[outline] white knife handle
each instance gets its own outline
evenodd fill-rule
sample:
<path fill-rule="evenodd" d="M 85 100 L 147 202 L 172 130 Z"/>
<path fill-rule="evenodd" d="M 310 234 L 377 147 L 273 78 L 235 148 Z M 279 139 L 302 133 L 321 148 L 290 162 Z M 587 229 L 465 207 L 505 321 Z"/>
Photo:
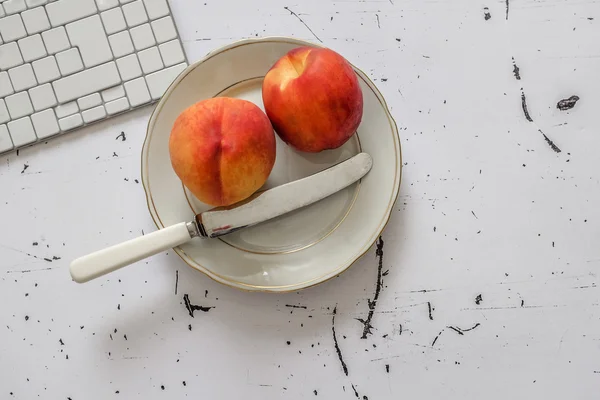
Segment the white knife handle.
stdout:
<path fill-rule="evenodd" d="M 83 283 L 114 271 L 128 265 L 161 252 L 182 244 L 190 240 L 192 236 L 186 222 L 183 222 L 154 232 L 98 251 L 79 258 L 73 261 L 70 266 L 70 273 L 73 280 L 79 283 Z"/>

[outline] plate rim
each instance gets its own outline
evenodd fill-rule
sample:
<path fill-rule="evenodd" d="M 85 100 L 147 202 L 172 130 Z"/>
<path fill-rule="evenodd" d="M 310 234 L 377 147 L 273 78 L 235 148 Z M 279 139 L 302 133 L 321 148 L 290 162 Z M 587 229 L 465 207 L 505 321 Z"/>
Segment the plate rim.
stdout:
<path fill-rule="evenodd" d="M 401 185 L 403 168 L 402 148 L 397 124 L 384 97 L 372 80 L 359 68 L 348 61 L 355 71 L 371 89 L 376 96 L 384 110 L 393 131 L 393 138 L 397 148 L 395 155 L 398 167 L 397 182 L 394 182 L 394 188 L 393 199 L 389 204 L 384 214 L 383 223 L 380 228 L 375 230 L 374 238 L 365 251 L 352 259 L 341 264 L 329 278 L 316 278 L 310 281 L 281 286 L 264 286 L 250 285 L 229 280 L 224 277 L 205 268 L 201 269 L 191 264 L 186 259 L 187 255 L 179 246 L 172 248 L 186 265 L 193 269 L 202 273 L 218 283 L 240 290 L 248 292 L 283 293 L 294 292 L 312 287 L 326 282 L 340 275 L 365 256 L 376 242 L 388 225 L 391 218 L 393 209 L 398 199 Z M 188 66 L 171 82 L 152 111 L 146 127 L 146 132 L 140 157 L 142 186 L 145 194 L 147 207 L 151 217 L 157 229 L 165 228 L 159 222 L 151 204 L 153 203 L 147 175 L 148 170 L 144 168 L 144 161 L 148 156 L 150 132 L 156 121 L 157 117 L 169 96 L 177 85 L 192 71 L 201 64 L 222 53 L 244 45 L 266 42 L 278 42 L 322 48 L 328 48 L 322 44 L 287 36 L 265 36 L 253 38 L 247 38 L 231 42 L 210 51 L 203 57 Z"/>

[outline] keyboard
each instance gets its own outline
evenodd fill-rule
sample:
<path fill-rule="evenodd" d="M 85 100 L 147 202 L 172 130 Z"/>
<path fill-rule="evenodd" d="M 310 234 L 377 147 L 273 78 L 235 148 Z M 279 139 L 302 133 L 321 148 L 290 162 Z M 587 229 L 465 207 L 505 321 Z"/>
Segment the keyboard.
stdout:
<path fill-rule="evenodd" d="M 9 152 L 44 141 L 50 138 L 158 101 L 175 78 L 188 64 L 167 0 L 0 0 L 0 154 Z"/>

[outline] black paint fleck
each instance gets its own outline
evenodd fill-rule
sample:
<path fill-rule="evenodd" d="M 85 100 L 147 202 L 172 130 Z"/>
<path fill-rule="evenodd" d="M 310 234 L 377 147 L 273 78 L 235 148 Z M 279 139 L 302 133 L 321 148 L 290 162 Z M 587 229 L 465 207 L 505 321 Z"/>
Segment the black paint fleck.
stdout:
<path fill-rule="evenodd" d="M 198 310 L 203 312 L 207 312 L 214 307 L 210 307 L 194 305 L 190 302 L 188 294 L 184 294 L 184 297 L 183 297 L 186 308 L 188 311 L 190 316 L 194 318 L 194 311 Z"/>
<path fill-rule="evenodd" d="M 177 295 L 178 291 L 178 281 L 179 277 L 178 270 L 176 270 L 176 274 L 175 287 L 175 295 Z"/>
<path fill-rule="evenodd" d="M 389 364 L 386 364 L 385 367 L 387 373 L 389 373 L 390 369 L 390 368 Z"/>
<path fill-rule="evenodd" d="M 443 332 L 443 329 L 434 339 L 431 346 L 433 347 Z"/>
<path fill-rule="evenodd" d="M 522 90 L 521 95 L 521 100 L 523 112 L 525 116 L 525 117 L 529 122 L 533 122 L 533 120 L 530 115 L 528 109 L 526 97 L 524 92 Z"/>
<path fill-rule="evenodd" d="M 480 294 L 478 294 L 475 299 L 475 302 L 478 306 L 483 300 L 482 295 Z"/>
<path fill-rule="evenodd" d="M 344 360 L 338 343 L 335 328 L 335 318 L 337 311 L 337 306 L 336 306 L 333 311 L 332 324 L 332 331 L 335 349 L 337 354 L 343 370 L 346 376 L 348 376 L 348 369 L 346 364 Z"/>
<path fill-rule="evenodd" d="M 489 8 L 488 7 L 484 7 L 484 18 L 486 21 L 490 19 L 491 19 L 491 15 L 489 11 Z"/>
<path fill-rule="evenodd" d="M 356 397 L 357 398 L 361 399 L 360 398 L 360 397 L 356 389 L 352 383 L 351 386 L 353 390 Z"/>
<path fill-rule="evenodd" d="M 565 111 L 573 108 L 580 99 L 578 96 L 574 95 L 567 99 L 563 99 L 558 102 L 557 104 L 557 108 L 562 111 Z"/>
<path fill-rule="evenodd" d="M 517 65 L 515 61 L 514 57 L 512 57 L 513 67 L 513 75 L 515 76 L 516 80 L 521 80 L 520 71 L 520 69 Z"/>
<path fill-rule="evenodd" d="M 23 169 L 21 172 L 22 175 L 29 167 L 29 166 L 28 164 L 24 164 Z"/>
<path fill-rule="evenodd" d="M 461 330 L 457 328 L 452 326 L 448 326 L 448 328 L 456 332 L 460 335 L 464 335 L 464 334 Z"/>
<path fill-rule="evenodd" d="M 433 320 L 432 312 L 433 308 L 432 307 L 431 302 L 427 302 L 428 306 L 428 315 L 430 320 Z"/>
<path fill-rule="evenodd" d="M 121 141 L 126 141 L 126 136 L 124 132 L 122 131 L 116 138 L 116 140 L 121 139 Z"/>
<path fill-rule="evenodd" d="M 383 256 L 384 255 L 383 251 L 384 241 L 380 235 L 376 248 L 376 256 L 378 259 L 378 269 L 376 285 L 373 300 L 367 299 L 369 311 L 368 315 L 366 320 L 359 318 L 356 319 L 363 324 L 363 331 L 361 339 L 366 339 L 368 334 L 372 334 L 372 329 L 373 327 L 371 323 L 377 303 L 381 291 L 382 285 L 382 278 Z"/>
<path fill-rule="evenodd" d="M 561 149 L 550 139 L 540 130 L 539 131 L 543 136 L 548 145 L 552 148 L 552 150 L 556 152 L 557 153 L 561 153 Z"/>

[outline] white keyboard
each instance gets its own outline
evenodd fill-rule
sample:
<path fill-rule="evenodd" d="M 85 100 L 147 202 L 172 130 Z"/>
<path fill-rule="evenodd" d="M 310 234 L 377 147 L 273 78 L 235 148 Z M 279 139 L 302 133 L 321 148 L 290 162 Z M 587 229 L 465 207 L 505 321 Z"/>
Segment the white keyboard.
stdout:
<path fill-rule="evenodd" d="M 156 102 L 174 79 L 188 64 L 166 0 L 0 0 L 0 153 L 9 152 L 139 107 Z"/>

